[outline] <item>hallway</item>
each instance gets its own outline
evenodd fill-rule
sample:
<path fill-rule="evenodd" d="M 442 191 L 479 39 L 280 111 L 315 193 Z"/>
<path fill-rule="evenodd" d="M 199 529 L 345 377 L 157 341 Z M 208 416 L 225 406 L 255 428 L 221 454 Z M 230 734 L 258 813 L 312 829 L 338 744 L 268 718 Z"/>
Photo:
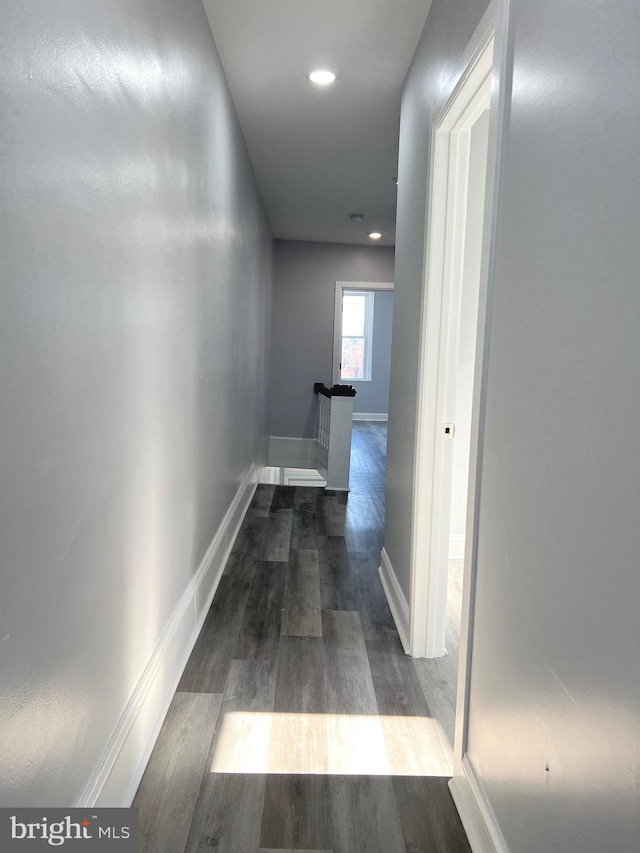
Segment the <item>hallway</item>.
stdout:
<path fill-rule="evenodd" d="M 353 851 L 460 853 L 470 850 L 446 785 L 451 771 L 451 747 L 446 732 L 452 722 L 451 691 L 437 667 L 447 661 L 413 661 L 403 653 L 377 574 L 383 532 L 386 425 L 355 424 L 350 496 L 302 487 L 258 486 L 199 639 L 186 668 L 134 803 L 140 809 L 141 851 L 176 853 L 209 849 L 247 853 L 282 850 Z"/>

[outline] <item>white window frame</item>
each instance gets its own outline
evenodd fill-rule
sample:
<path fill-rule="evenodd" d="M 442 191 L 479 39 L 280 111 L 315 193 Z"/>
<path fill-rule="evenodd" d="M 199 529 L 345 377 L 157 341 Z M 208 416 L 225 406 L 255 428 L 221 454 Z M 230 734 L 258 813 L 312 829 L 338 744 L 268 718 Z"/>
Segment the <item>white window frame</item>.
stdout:
<path fill-rule="evenodd" d="M 343 289 L 343 297 L 352 296 L 364 295 L 365 300 L 364 313 L 364 322 L 362 339 L 364 344 L 363 350 L 363 376 L 356 378 L 342 377 L 342 361 L 343 343 L 344 337 L 354 338 L 359 336 L 345 335 L 341 324 L 340 370 L 340 378 L 341 382 L 349 383 L 354 382 L 370 382 L 372 378 L 373 322 L 374 316 L 374 292 L 369 290 L 365 291 Z"/>
<path fill-rule="evenodd" d="M 333 360 L 333 384 L 354 384 L 365 381 L 371 381 L 372 344 L 373 334 L 374 292 L 379 290 L 386 291 L 394 291 L 394 282 L 373 282 L 335 281 L 334 327 Z M 372 292 L 372 299 L 368 301 L 365 334 L 365 374 L 367 378 L 354 380 L 345 379 L 343 383 L 341 376 L 342 334 L 342 306 L 344 293 L 359 291 Z M 366 336 L 367 326 L 370 330 L 370 334 Z"/>

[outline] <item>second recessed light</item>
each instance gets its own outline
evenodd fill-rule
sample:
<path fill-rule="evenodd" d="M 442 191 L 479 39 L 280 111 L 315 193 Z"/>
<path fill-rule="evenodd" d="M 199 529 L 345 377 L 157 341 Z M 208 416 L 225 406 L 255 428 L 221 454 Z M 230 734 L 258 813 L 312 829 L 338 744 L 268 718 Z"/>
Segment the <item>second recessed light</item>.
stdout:
<path fill-rule="evenodd" d="M 309 79 L 317 85 L 322 86 L 328 85 L 334 82 L 337 76 L 331 71 L 324 69 L 320 69 L 314 71 L 309 74 Z"/>
<path fill-rule="evenodd" d="M 369 233 L 369 238 L 373 240 L 378 240 L 381 238 L 382 234 L 379 232 L 373 232 Z"/>

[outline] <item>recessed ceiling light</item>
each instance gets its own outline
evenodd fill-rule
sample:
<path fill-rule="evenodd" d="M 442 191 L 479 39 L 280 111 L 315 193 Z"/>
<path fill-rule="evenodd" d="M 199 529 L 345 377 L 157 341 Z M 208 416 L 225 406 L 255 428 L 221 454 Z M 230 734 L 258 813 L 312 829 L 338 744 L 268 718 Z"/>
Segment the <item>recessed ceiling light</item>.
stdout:
<path fill-rule="evenodd" d="M 373 232 L 369 233 L 369 238 L 373 240 L 378 240 L 381 238 L 382 234 L 379 232 Z"/>
<path fill-rule="evenodd" d="M 351 221 L 356 222 L 363 222 L 365 218 L 363 213 L 352 213 L 349 217 Z"/>
<path fill-rule="evenodd" d="M 322 86 L 328 85 L 334 82 L 337 76 L 332 72 L 328 70 L 316 70 L 309 74 L 309 79 L 317 85 Z"/>

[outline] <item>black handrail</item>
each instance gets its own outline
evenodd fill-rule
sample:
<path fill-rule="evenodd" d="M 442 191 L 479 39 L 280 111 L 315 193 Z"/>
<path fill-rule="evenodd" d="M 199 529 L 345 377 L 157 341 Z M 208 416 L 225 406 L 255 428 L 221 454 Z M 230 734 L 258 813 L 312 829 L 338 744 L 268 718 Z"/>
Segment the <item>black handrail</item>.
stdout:
<path fill-rule="evenodd" d="M 331 387 L 333 388 L 327 388 L 322 382 L 314 383 L 314 393 L 323 395 L 330 398 L 338 396 L 349 397 L 355 397 L 356 391 L 352 386 L 343 384 L 336 384 Z"/>

